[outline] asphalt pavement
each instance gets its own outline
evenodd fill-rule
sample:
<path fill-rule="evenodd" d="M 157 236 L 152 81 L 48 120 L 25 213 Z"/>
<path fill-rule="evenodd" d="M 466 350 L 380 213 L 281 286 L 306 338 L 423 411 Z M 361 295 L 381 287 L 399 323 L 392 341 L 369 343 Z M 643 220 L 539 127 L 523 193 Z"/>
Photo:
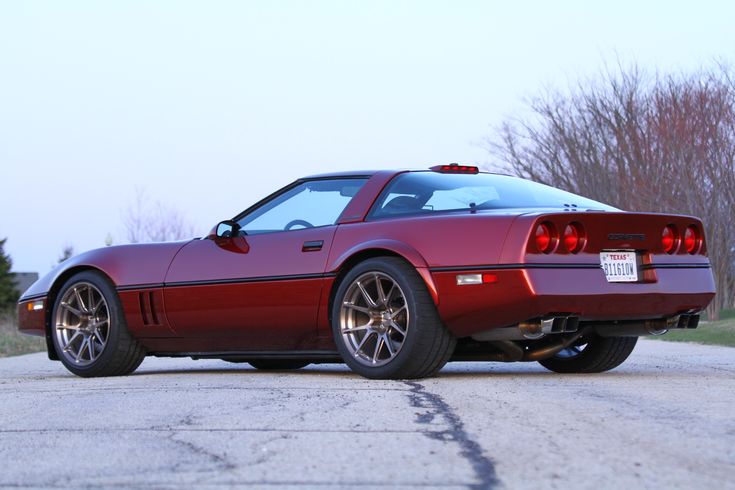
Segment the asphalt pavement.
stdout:
<path fill-rule="evenodd" d="M 416 381 L 370 381 L 354 375 L 343 365 L 312 366 L 296 372 L 264 372 L 222 361 L 148 358 L 132 377 L 79 379 L 41 353 L 0 360 L 0 487 L 145 488 L 346 488 L 564 488 L 601 489 L 638 488 L 735 489 L 735 349 L 643 340 L 627 362 L 612 372 L 593 375 L 561 375 L 548 372 L 537 364 L 451 363 L 435 378 Z"/>

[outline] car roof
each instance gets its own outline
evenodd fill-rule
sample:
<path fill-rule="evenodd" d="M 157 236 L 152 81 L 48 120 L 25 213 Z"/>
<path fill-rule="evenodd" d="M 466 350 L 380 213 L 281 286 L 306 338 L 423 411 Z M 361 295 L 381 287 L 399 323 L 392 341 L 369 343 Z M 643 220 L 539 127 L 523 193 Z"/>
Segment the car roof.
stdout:
<path fill-rule="evenodd" d="M 428 172 L 432 170 L 428 168 L 396 168 L 398 169 L 366 170 L 345 171 L 316 174 L 302 177 L 298 180 L 305 180 L 348 177 L 371 177 L 380 172 L 386 174 L 391 174 L 395 175 L 407 172 Z M 487 174 L 508 176 L 513 177 L 517 177 L 505 172 L 495 171 L 485 171 L 481 170 L 478 174 Z"/>
<path fill-rule="evenodd" d="M 299 180 L 306 180 L 328 178 L 351 177 L 371 177 L 376 174 L 379 170 L 356 170 L 354 171 L 348 171 L 334 172 L 318 174 L 311 175 L 303 177 Z"/>

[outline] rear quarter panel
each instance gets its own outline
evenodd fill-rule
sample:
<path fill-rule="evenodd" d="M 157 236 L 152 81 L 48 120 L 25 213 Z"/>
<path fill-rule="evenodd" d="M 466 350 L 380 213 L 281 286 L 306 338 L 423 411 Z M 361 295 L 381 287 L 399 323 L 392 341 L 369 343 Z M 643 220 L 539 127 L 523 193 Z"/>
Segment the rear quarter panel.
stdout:
<path fill-rule="evenodd" d="M 674 314 L 683 309 L 699 309 L 706 305 L 715 293 L 710 269 L 656 269 L 656 265 L 699 265 L 707 267 L 706 242 L 700 253 L 692 255 L 680 249 L 674 254 L 663 253 L 660 232 L 669 223 L 681 230 L 692 224 L 702 228 L 701 221 L 694 217 L 662 214 L 615 212 L 582 212 L 536 209 L 470 213 L 448 213 L 439 215 L 392 218 L 339 226 L 330 256 L 328 270 L 335 271 L 350 257 L 361 250 L 382 247 L 401 255 L 413 264 L 425 279 L 445 323 L 459 337 L 486 329 L 509 325 L 552 311 L 566 311 L 593 318 L 648 318 Z M 605 249 L 635 249 L 640 251 L 644 273 L 642 282 L 634 284 L 608 284 L 599 265 L 599 252 Z M 536 251 L 532 235 L 540 221 L 551 221 L 561 234 L 569 222 L 583 223 L 587 241 L 583 252 L 571 254 L 560 245 L 554 253 L 544 254 Z M 494 283 L 465 287 L 456 286 L 456 274 L 463 272 L 481 272 L 489 270 L 496 279 Z M 525 266 L 547 264 L 563 268 L 536 270 Z M 610 239 L 610 235 L 638 234 L 636 239 Z"/>
<path fill-rule="evenodd" d="M 388 248 L 403 256 L 416 267 L 433 267 L 490 264 L 497 262 L 500 258 L 507 233 L 517 216 L 506 212 L 494 214 L 472 214 L 468 212 L 463 214 L 456 213 L 428 216 L 419 216 L 383 219 L 339 226 L 334 241 L 327 267 L 327 271 L 335 271 L 351 256 L 360 251 L 375 248 Z M 400 244 L 390 248 L 390 243 Z"/>

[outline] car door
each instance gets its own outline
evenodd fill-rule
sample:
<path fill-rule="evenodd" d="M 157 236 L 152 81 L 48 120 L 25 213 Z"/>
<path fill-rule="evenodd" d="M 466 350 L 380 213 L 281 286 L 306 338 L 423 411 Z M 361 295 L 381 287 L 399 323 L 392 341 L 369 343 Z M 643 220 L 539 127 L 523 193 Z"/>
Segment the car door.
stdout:
<path fill-rule="evenodd" d="M 338 217 L 366 179 L 320 179 L 322 180 L 296 182 L 234 220 L 244 233 L 234 237 L 212 236 L 189 243 L 175 257 L 167 274 L 164 291 L 165 307 L 168 321 L 177 334 L 183 337 L 202 340 L 206 350 L 216 349 L 224 351 L 283 350 L 306 348 L 317 337 L 317 315 L 325 278 L 325 268 Z"/>

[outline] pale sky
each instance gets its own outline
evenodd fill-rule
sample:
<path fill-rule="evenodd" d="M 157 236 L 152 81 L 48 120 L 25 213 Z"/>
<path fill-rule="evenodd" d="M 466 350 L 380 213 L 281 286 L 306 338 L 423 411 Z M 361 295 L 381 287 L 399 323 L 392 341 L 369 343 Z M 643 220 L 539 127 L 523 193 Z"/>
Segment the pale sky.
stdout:
<path fill-rule="evenodd" d="M 67 244 L 78 252 L 102 246 L 108 233 L 123 243 L 122 216 L 139 188 L 184 214 L 200 236 L 220 220 L 230 218 L 257 200 L 300 176 L 337 170 L 402 167 L 424 168 L 437 163 L 492 163 L 482 143 L 504 119 L 523 111 L 523 98 L 582 77 L 594 76 L 607 64 L 636 62 L 646 68 L 668 71 L 710 66 L 715 59 L 735 62 L 735 2 L 611 1 L 303 1 L 58 1 L 0 0 L 0 238 L 8 237 L 6 248 L 14 260 L 14 270 L 47 273 Z"/>

